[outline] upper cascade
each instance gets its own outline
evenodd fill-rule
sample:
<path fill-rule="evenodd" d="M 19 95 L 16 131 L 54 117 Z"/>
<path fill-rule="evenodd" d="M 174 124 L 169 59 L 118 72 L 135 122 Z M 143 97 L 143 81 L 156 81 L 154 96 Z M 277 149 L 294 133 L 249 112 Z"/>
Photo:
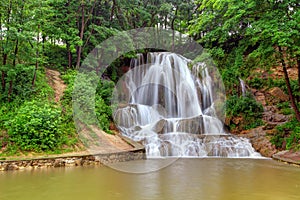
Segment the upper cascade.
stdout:
<path fill-rule="evenodd" d="M 119 81 L 117 85 L 112 103 L 117 105 L 113 115 L 115 121 L 122 134 L 136 141 L 142 141 L 145 146 L 148 157 L 176 156 L 193 157 L 213 156 L 232 157 L 246 157 L 257 156 L 257 154 L 247 140 L 236 137 L 226 134 L 223 128 L 222 115 L 222 110 L 225 99 L 224 87 L 221 81 L 217 70 L 213 67 L 208 66 L 206 63 L 197 63 L 193 64 L 192 61 L 174 53 L 166 52 L 154 52 L 148 54 L 146 60 L 142 54 L 138 54 L 137 57 L 131 60 L 130 69 Z"/>

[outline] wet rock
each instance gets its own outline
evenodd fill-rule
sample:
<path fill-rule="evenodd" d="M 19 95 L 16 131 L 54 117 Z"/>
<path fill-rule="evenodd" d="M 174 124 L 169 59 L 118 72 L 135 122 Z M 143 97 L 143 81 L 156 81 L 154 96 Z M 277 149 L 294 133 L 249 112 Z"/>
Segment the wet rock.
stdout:
<path fill-rule="evenodd" d="M 269 138 L 265 137 L 257 137 L 259 138 L 254 138 L 250 140 L 252 144 L 254 149 L 259 152 L 262 156 L 269 157 L 270 157 L 277 152 L 276 148 L 269 140 Z"/>
<path fill-rule="evenodd" d="M 272 156 L 272 158 L 276 159 L 281 161 L 290 163 L 300 165 L 300 151 L 296 151 L 296 152 L 289 150 L 291 151 L 285 150 L 287 151 L 282 151 L 277 153 Z"/>
<path fill-rule="evenodd" d="M 72 158 L 71 160 L 66 160 L 65 162 L 65 166 L 68 167 L 75 166 L 75 162 Z"/>
<path fill-rule="evenodd" d="M 269 111 L 274 113 L 279 111 L 278 110 L 276 106 L 265 106 L 263 107 L 264 111 L 264 112 L 268 112 Z"/>
<path fill-rule="evenodd" d="M 56 167 L 61 167 L 65 166 L 65 163 L 63 159 L 55 159 L 53 166 Z"/>
<path fill-rule="evenodd" d="M 273 122 L 267 122 L 265 126 L 262 128 L 265 130 L 270 130 L 274 129 L 278 124 L 279 126 L 279 123 Z"/>
<path fill-rule="evenodd" d="M 288 119 L 288 117 L 282 114 L 276 114 L 278 113 L 274 114 L 273 119 L 274 122 L 286 122 Z"/>
<path fill-rule="evenodd" d="M 276 126 L 281 125 L 285 123 L 289 120 L 289 116 L 288 116 L 278 113 L 279 112 L 276 106 L 264 106 L 264 110 L 262 119 L 264 120 L 265 124 L 266 125 L 262 128 L 265 130 L 268 130 L 268 134 L 272 135 L 275 134 L 275 130 L 272 130 L 276 128 Z"/>
<path fill-rule="evenodd" d="M 8 166 L 8 170 L 19 170 L 19 166 L 17 164 L 13 163 L 9 165 Z"/>
<path fill-rule="evenodd" d="M 75 166 L 81 166 L 82 164 L 82 159 L 79 159 L 75 160 Z"/>
<path fill-rule="evenodd" d="M 157 104 L 155 105 L 153 105 L 152 108 L 156 110 L 161 116 L 166 117 L 167 117 L 167 112 L 165 108 L 166 107 L 161 106 L 163 105 Z"/>
<path fill-rule="evenodd" d="M 0 171 L 7 171 L 8 169 L 8 163 L 4 163 L 0 165 Z"/>
<path fill-rule="evenodd" d="M 137 108 L 137 106 L 135 105 L 129 105 L 116 109 L 113 115 L 114 120 L 117 126 L 127 128 L 129 128 L 135 125 L 135 120 L 133 119 L 133 115 L 132 113 L 136 112 Z"/>
<path fill-rule="evenodd" d="M 274 105 L 274 104 L 282 102 L 285 102 L 289 100 L 289 96 L 282 91 L 279 87 L 273 87 L 275 88 L 271 88 L 267 93 L 268 95 L 267 100 L 269 103 Z"/>
<path fill-rule="evenodd" d="M 152 131 L 157 132 L 155 133 L 162 134 L 164 131 L 164 127 L 165 129 L 166 123 L 167 123 L 165 119 L 163 119 L 159 120 L 152 128 Z"/>
<path fill-rule="evenodd" d="M 267 103 L 266 102 L 266 98 L 264 93 L 260 91 L 256 90 L 252 90 L 252 92 L 257 102 L 260 102 L 264 107 Z"/>
<path fill-rule="evenodd" d="M 204 132 L 203 117 L 201 116 L 197 116 L 197 117 L 182 119 L 177 122 L 177 126 L 176 128 L 178 132 L 183 132 L 187 133 L 200 134 Z"/>
<path fill-rule="evenodd" d="M 241 133 L 239 136 L 245 137 L 249 139 L 254 149 L 259 152 L 262 156 L 269 157 L 270 157 L 277 152 L 275 145 L 273 145 L 270 141 L 270 136 L 268 136 L 266 130 L 263 129 L 265 128 L 261 126 L 253 129 L 241 132 Z"/>

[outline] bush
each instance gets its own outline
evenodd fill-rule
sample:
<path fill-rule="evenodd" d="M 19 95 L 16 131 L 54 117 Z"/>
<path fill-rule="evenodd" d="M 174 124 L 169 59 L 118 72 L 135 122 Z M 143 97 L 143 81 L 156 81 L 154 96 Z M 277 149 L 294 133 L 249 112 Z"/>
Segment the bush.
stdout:
<path fill-rule="evenodd" d="M 237 95 L 233 95 L 228 98 L 225 105 L 226 105 L 226 115 L 231 118 L 232 117 L 237 117 L 239 116 L 243 118 L 243 122 L 239 125 L 241 129 L 249 129 L 254 128 L 263 124 L 262 120 L 261 120 L 263 109 L 262 105 L 256 102 L 252 97 L 248 96 L 242 97 L 244 96 L 238 97 Z"/>
<path fill-rule="evenodd" d="M 256 77 L 252 78 L 252 79 L 248 81 L 249 86 L 252 88 L 258 89 L 262 89 L 263 88 L 265 84 L 265 80 L 262 80 L 264 79 L 257 77 Z"/>
<path fill-rule="evenodd" d="M 277 148 L 281 148 L 289 150 L 292 149 L 300 150 L 300 122 L 298 122 L 296 118 L 293 118 L 292 120 L 282 125 L 276 127 L 277 133 L 271 139 L 271 143 L 275 145 Z"/>
<path fill-rule="evenodd" d="M 76 71 L 70 70 L 63 74 L 62 78 L 67 85 L 67 89 L 65 90 L 64 95 L 62 99 L 62 105 L 69 110 L 73 99 L 73 108 L 76 112 L 75 119 L 76 121 L 89 125 L 93 124 L 98 126 L 103 130 L 110 133 L 109 126 L 112 119 L 112 110 L 110 104 L 112 94 L 114 86 L 114 82 L 107 80 L 103 80 L 98 77 L 95 73 L 91 72 L 87 74 L 81 73 L 76 73 Z M 94 97 L 94 101 L 91 101 Z"/>
<path fill-rule="evenodd" d="M 74 83 L 77 73 L 77 71 L 73 70 L 68 70 L 68 71 L 61 75 L 61 77 L 65 84 L 67 84 L 67 88 L 65 89 L 64 94 L 61 100 L 62 101 L 62 105 L 66 106 L 71 105 L 72 99 L 72 93 L 74 89 Z"/>
<path fill-rule="evenodd" d="M 66 58 L 68 54 L 67 55 L 67 50 L 65 45 L 56 45 L 49 43 L 45 43 L 44 46 L 45 61 L 48 67 L 55 69 L 61 70 L 61 71 L 65 68 L 62 66 L 68 66 L 68 60 L 64 58 Z M 59 63 L 59 67 L 58 65 Z"/>
<path fill-rule="evenodd" d="M 6 123 L 6 127 L 9 135 L 10 142 L 17 146 L 20 150 L 31 151 L 38 151 L 53 150 L 61 145 L 63 140 L 62 137 L 62 133 L 60 129 L 61 115 L 61 111 L 57 108 L 53 106 L 48 103 L 41 103 L 34 101 L 24 103 L 16 113 L 15 117 Z"/>
<path fill-rule="evenodd" d="M 103 130 L 108 133 L 112 133 L 111 132 L 109 128 L 110 122 L 112 118 L 112 110 L 110 106 L 106 104 L 104 100 L 98 95 L 96 95 L 95 104 L 95 109 L 96 115 L 98 122 L 98 126 Z"/>

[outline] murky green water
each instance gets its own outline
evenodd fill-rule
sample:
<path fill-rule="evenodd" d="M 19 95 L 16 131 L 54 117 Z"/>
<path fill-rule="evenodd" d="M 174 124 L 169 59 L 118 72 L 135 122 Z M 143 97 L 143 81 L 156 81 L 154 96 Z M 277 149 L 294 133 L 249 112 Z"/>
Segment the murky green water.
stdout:
<path fill-rule="evenodd" d="M 92 200 L 96 199 L 107 200 L 121 199 L 124 200 L 144 200 L 149 199 L 184 200 L 208 200 L 212 199 L 223 200 L 290 200 L 295 200 L 300 199 L 300 168 L 283 164 L 272 160 L 236 159 L 179 159 L 171 165 L 155 172 L 138 174 L 127 173 L 113 169 L 109 167 L 85 167 L 71 168 L 45 169 L 30 171 L 22 171 L 6 172 L 0 173 L 0 200 L 33 200 L 37 199 L 46 200 Z M 154 167 L 165 161 L 149 160 L 147 161 L 138 161 L 116 164 L 113 168 L 124 169 L 136 169 L 150 166 Z"/>

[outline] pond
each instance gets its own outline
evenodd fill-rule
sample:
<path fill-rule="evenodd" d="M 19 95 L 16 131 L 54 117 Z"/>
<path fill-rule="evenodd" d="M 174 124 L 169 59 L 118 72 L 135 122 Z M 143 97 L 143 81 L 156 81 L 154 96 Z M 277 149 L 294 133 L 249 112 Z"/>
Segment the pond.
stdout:
<path fill-rule="evenodd" d="M 239 159 L 217 158 L 186 158 L 177 160 L 161 159 L 156 159 L 118 163 L 111 166 L 102 166 L 84 167 L 39 169 L 30 171 L 12 171 L 0 173 L 0 200 L 32 200 L 36 199 L 49 200 L 57 199 L 68 200 L 79 200 L 86 199 L 91 200 L 95 199 L 112 200 L 120 199 L 125 200 L 158 200 L 162 199 L 181 200 L 183 199 L 188 200 L 202 199 L 207 200 L 213 199 L 222 200 L 270 200 L 290 200 L 300 199 L 300 168 L 275 161 L 267 159 Z M 134 171 L 142 173 L 130 173 Z"/>

